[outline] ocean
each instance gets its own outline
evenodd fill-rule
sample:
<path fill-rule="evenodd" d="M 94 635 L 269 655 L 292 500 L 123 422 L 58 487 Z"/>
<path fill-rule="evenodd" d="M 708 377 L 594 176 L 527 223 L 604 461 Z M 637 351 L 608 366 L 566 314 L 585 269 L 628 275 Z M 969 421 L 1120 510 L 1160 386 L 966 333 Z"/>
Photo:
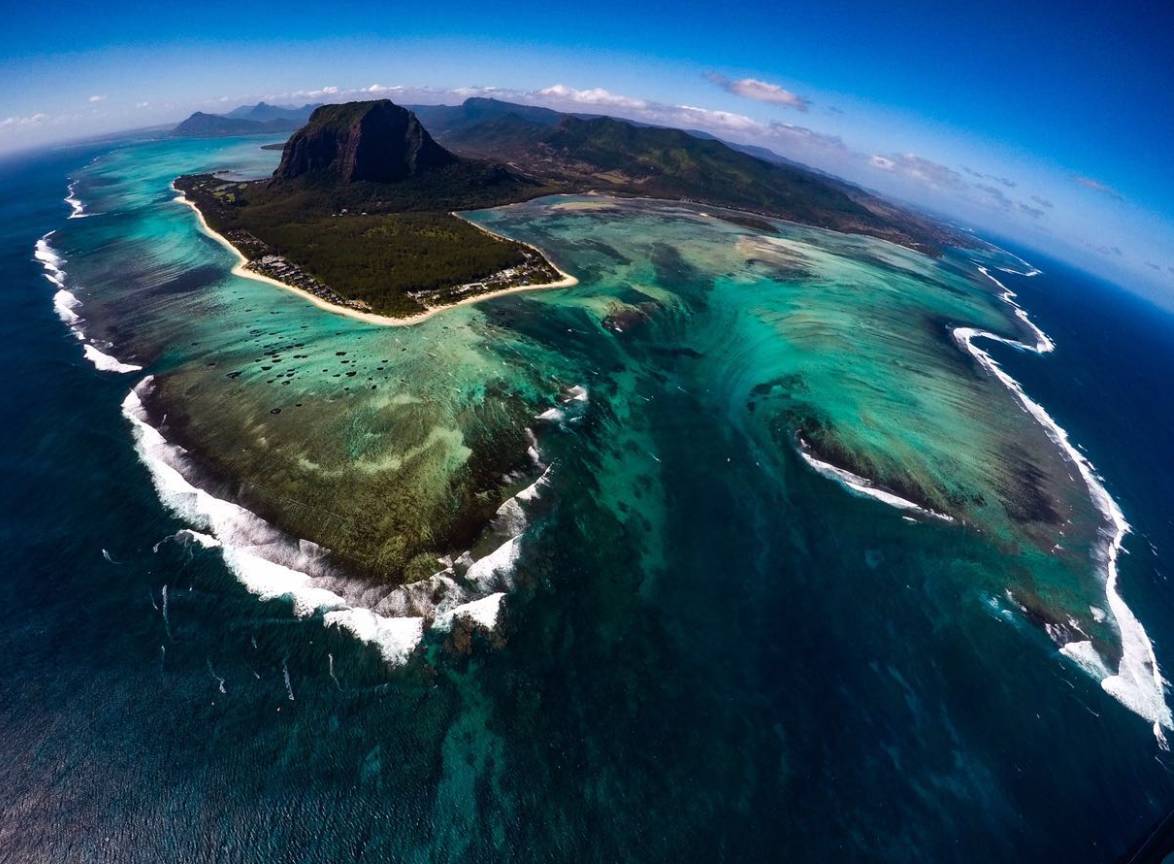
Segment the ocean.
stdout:
<path fill-rule="evenodd" d="M 1173 316 L 1128 292 L 1023 247 L 980 259 L 1053 344 L 1050 354 L 975 341 L 1069 435 L 1127 521 L 1116 589 L 1146 636 L 1131 643 L 1105 588 L 1106 523 L 1079 472 L 1021 403 L 950 335 L 967 325 L 1030 345 L 1036 338 L 965 253 L 934 262 L 885 244 L 782 225 L 769 237 L 684 205 L 564 197 L 471 215 L 478 223 L 545 248 L 581 285 L 452 309 L 415 328 L 377 328 L 324 312 L 278 289 L 232 275 L 233 257 L 200 230 L 168 185 L 176 175 L 210 169 L 262 177 L 277 157 L 256 139 L 116 141 L 0 162 L 0 303 L 9 444 L 1 458 L 5 628 L 0 682 L 0 861 L 61 861 L 1115 861 L 1174 807 L 1174 761 L 1162 745 L 1164 692 L 1121 673 L 1123 659 L 1152 649 L 1162 671 L 1174 668 L 1170 573 L 1174 528 L 1167 513 Z M 425 575 L 428 592 L 395 590 L 386 573 Z M 1118 699 L 1099 683 L 1118 677 Z"/>

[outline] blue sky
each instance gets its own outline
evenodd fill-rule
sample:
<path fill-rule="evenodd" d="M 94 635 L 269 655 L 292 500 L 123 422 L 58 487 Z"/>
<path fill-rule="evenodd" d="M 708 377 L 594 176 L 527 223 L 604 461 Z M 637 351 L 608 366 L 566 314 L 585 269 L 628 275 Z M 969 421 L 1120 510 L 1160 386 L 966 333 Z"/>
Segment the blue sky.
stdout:
<path fill-rule="evenodd" d="M 93 134 L 178 120 L 194 109 L 221 111 L 260 98 L 290 102 L 354 98 L 360 88 L 404 102 L 454 102 L 473 92 L 705 129 L 732 139 L 753 142 L 985 229 L 1021 238 L 1174 306 L 1174 60 L 1174 3 L 989 3 L 978 4 L 903 3 L 709 4 L 595 2 L 392 4 L 337 2 L 313 8 L 296 3 L 211 1 L 168 8 L 137 2 L 26 4 L 0 35 L 0 153 Z"/>

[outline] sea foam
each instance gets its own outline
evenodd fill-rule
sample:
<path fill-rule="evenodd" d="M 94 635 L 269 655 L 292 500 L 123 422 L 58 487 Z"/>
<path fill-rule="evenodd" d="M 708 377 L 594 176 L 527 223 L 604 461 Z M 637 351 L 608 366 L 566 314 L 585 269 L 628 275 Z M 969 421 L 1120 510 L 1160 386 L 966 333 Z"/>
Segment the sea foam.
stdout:
<path fill-rule="evenodd" d="M 228 568 L 248 591 L 263 600 L 286 598 L 299 618 L 321 614 L 324 625 L 346 630 L 361 641 L 374 645 L 388 665 L 401 665 L 409 661 L 429 629 L 449 629 L 454 618 L 466 618 L 490 630 L 496 625 L 501 600 L 510 588 L 526 520 L 520 501 L 532 501 L 547 482 L 549 467 L 534 482 L 500 505 L 492 525 L 492 533 L 505 538 L 488 554 L 474 561 L 467 553 L 430 578 L 379 592 L 377 602 L 369 607 L 356 601 L 366 592 L 334 573 L 324 549 L 310 542 L 294 540 L 242 506 L 217 498 L 184 477 L 189 468 L 184 449 L 171 443 L 149 421 L 141 397 L 152 385 L 152 376 L 145 377 L 124 399 L 121 410 L 132 426 L 137 454 L 148 470 L 161 501 L 174 514 L 195 527 L 177 533 L 207 548 L 218 548 Z"/>
<path fill-rule="evenodd" d="M 85 343 L 86 335 L 82 326 L 84 320 L 78 311 L 83 304 L 66 286 L 66 272 L 63 267 L 65 260 L 51 245 L 50 240 L 55 232 L 51 231 L 37 240 L 34 249 L 34 256 L 45 269 L 45 277 L 58 288 L 53 297 L 54 309 L 61 321 L 67 325 L 74 336 Z M 88 343 L 83 346 L 84 356 L 100 371 L 127 373 L 142 370 L 141 366 L 122 362 L 94 345 Z"/>
<path fill-rule="evenodd" d="M 949 522 L 954 521 L 953 517 L 921 506 L 880 487 L 868 479 L 847 470 L 823 461 L 813 455 L 805 441 L 799 439 L 799 453 L 804 460 L 818 473 L 841 484 L 856 493 L 877 500 L 901 510 L 913 511 L 923 515 Z"/>
<path fill-rule="evenodd" d="M 477 623 L 491 631 L 495 629 L 498 622 L 502 602 L 506 595 L 502 592 L 497 592 L 477 600 L 456 607 L 449 611 L 438 616 L 433 626 L 438 630 L 450 630 L 456 619 L 463 618 Z"/>
<path fill-rule="evenodd" d="M 34 258 L 42 264 L 46 271 L 46 278 L 51 282 L 59 287 L 63 287 L 65 274 L 61 265 L 65 263 L 63 259 L 50 244 L 50 239 L 55 232 L 50 231 L 37 240 L 34 247 Z"/>
<path fill-rule="evenodd" d="M 1128 708 L 1152 723 L 1154 735 L 1162 746 L 1167 747 L 1163 729 L 1174 729 L 1174 717 L 1165 699 L 1165 681 L 1160 671 L 1152 644 L 1144 628 L 1117 591 L 1118 572 L 1117 563 L 1125 535 L 1131 530 L 1122 511 L 1100 480 L 1093 465 L 1070 440 L 1067 432 L 1036 402 L 1027 396 L 1020 384 L 985 351 L 974 344 L 974 339 L 983 338 L 1040 354 L 1050 353 L 1056 347 L 1051 339 L 1030 321 L 1026 313 L 1015 301 L 1015 295 L 981 265 L 978 270 L 1002 290 L 1002 299 L 1014 307 L 1017 316 L 1035 334 L 1035 345 L 1008 339 L 977 328 L 959 327 L 952 330 L 955 340 L 1011 392 L 1080 473 L 1095 506 L 1107 524 L 1102 531 L 1103 542 L 1098 554 L 1105 578 L 1106 601 L 1120 631 L 1122 656 L 1116 673 L 1112 675 L 1089 641 L 1069 643 L 1061 647 L 1062 653 L 1099 680 L 1104 690 Z M 1032 268 L 1025 276 L 1040 272 Z"/>
<path fill-rule="evenodd" d="M 123 373 L 141 371 L 142 367 L 139 365 L 123 363 L 116 358 L 99 350 L 92 344 L 86 344 L 83 349 L 85 357 L 99 370 Z"/>
<path fill-rule="evenodd" d="M 59 318 L 63 321 L 80 340 L 85 337 L 79 326 L 82 320 L 77 311 L 81 304 L 77 297 L 65 288 L 60 288 L 53 296 L 54 309 Z"/>
<path fill-rule="evenodd" d="M 68 218 L 72 219 L 84 218 L 90 214 L 85 212 L 85 207 L 83 203 L 76 195 L 76 181 L 71 181 L 68 186 L 68 192 L 64 200 L 71 207 L 71 212 Z"/>

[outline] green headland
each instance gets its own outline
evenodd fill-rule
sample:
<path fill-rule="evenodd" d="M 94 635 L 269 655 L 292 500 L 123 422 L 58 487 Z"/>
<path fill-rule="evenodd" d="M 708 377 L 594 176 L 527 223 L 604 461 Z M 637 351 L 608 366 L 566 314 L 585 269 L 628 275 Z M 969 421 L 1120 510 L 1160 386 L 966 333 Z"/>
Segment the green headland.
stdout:
<path fill-rule="evenodd" d="M 673 199 L 740 209 L 743 221 L 757 214 L 845 232 L 871 235 L 934 254 L 959 239 L 927 220 L 898 209 L 850 185 L 796 166 L 772 163 L 718 141 L 677 130 L 642 126 L 613 118 L 577 116 L 490 100 L 468 100 L 463 106 L 422 106 L 418 108 L 450 147 L 437 143 L 417 114 L 387 100 L 320 106 L 284 146 L 281 163 L 271 178 L 243 183 L 209 174 L 180 177 L 175 184 L 215 232 L 227 239 L 247 260 L 246 269 L 308 293 L 341 309 L 405 320 L 459 302 L 519 289 L 570 283 L 539 249 L 474 227 L 454 213 L 520 202 L 552 193 L 593 192 Z"/>

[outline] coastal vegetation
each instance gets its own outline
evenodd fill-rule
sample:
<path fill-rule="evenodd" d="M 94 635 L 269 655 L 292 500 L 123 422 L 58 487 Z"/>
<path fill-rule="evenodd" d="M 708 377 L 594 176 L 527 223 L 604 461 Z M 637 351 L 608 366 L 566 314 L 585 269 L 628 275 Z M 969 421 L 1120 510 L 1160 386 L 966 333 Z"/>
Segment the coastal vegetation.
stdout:
<path fill-rule="evenodd" d="M 536 250 L 473 227 L 450 211 L 488 207 L 558 190 L 520 176 L 499 165 L 457 157 L 435 143 L 410 112 L 384 101 L 321 107 L 285 147 L 282 162 L 272 180 L 233 182 L 210 175 L 180 177 L 175 186 L 199 209 L 211 227 L 231 241 L 249 260 L 248 268 L 304 290 L 334 304 L 393 317 L 406 317 L 477 294 L 556 281 L 559 273 Z"/>

